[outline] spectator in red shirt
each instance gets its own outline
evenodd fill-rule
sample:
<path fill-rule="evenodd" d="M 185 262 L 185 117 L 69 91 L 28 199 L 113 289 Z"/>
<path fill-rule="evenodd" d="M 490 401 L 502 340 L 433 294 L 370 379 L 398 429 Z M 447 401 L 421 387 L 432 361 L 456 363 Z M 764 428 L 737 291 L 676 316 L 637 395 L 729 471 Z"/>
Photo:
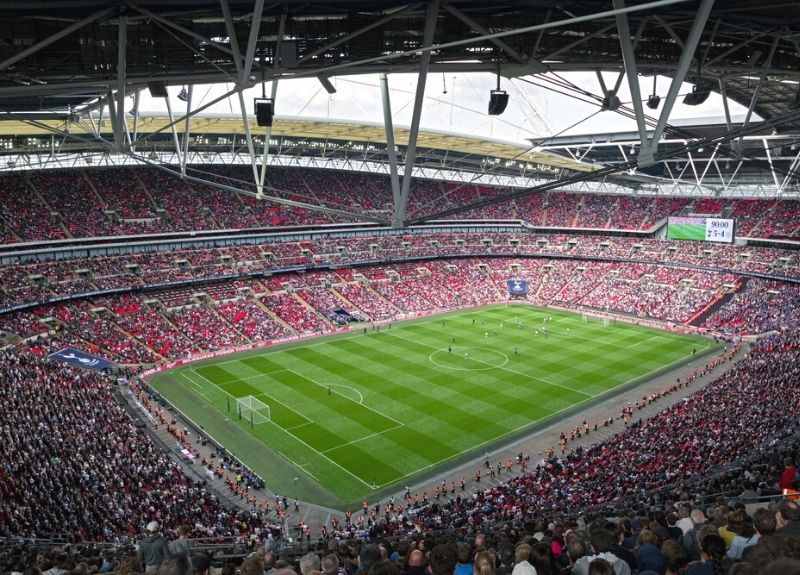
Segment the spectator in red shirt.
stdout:
<path fill-rule="evenodd" d="M 781 475 L 779 485 L 781 491 L 791 488 L 796 479 L 797 474 L 797 470 L 793 462 L 789 457 L 784 460 L 784 469 Z"/>

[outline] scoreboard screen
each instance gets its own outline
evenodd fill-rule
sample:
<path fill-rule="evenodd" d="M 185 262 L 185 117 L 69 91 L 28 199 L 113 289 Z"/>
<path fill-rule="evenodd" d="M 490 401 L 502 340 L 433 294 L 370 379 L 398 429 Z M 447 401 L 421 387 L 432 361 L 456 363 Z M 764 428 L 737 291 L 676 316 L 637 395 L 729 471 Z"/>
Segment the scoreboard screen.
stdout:
<path fill-rule="evenodd" d="M 672 239 L 733 243 L 734 239 L 735 221 L 731 219 L 704 217 L 684 217 L 669 217 L 668 221 L 667 238 Z"/>

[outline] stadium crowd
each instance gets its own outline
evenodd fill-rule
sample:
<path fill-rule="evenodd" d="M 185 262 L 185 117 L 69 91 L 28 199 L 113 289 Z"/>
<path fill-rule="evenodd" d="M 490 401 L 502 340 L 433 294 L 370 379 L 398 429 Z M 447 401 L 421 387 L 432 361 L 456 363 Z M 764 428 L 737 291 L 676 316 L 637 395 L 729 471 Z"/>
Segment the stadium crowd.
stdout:
<path fill-rule="evenodd" d="M 242 538 L 253 553 L 238 566 L 241 575 L 398 575 L 677 574 L 694 575 L 795 573 L 800 563 L 800 505 L 790 496 L 749 513 L 744 502 L 797 488 L 800 357 L 800 293 L 796 285 L 774 279 L 745 279 L 737 271 L 798 278 L 800 262 L 795 252 L 772 248 L 680 243 L 647 238 L 481 232 L 342 237 L 0 265 L 0 306 L 63 298 L 1 315 L 4 348 L 0 363 L 0 537 L 55 537 L 114 543 L 107 548 L 76 544 L 44 550 L 25 543 L 0 548 L 0 572 L 18 575 L 88 575 L 96 572 L 183 574 L 208 573 L 209 561 L 194 553 L 186 562 L 187 537 Z M 243 508 L 230 508 L 206 482 L 189 475 L 130 417 L 106 376 L 49 361 L 45 355 L 65 347 L 83 348 L 123 364 L 149 364 L 274 339 L 327 332 L 336 327 L 335 308 L 372 320 L 506 301 L 508 277 L 528 280 L 525 302 L 607 311 L 677 323 L 693 322 L 732 340 L 744 334 L 768 334 L 714 382 L 645 421 L 635 411 L 731 361 L 736 350 L 657 396 L 644 397 L 621 416 L 602 423 L 617 434 L 584 448 L 567 436 L 537 461 L 523 454 L 497 475 L 505 481 L 474 490 L 446 483 L 434 496 L 403 496 L 333 521 L 312 539 L 307 526 L 300 526 L 308 556 L 287 547 L 278 518 L 248 499 L 261 480 L 228 459 L 202 460 L 203 466 L 243 500 Z M 0 219 L 4 243 L 77 237 L 336 223 L 342 218 L 226 194 L 212 188 L 170 179 L 153 169 L 119 169 L 5 175 L 0 181 Z M 642 230 L 683 209 L 709 214 L 732 208 L 742 236 L 797 238 L 800 201 L 621 198 L 551 192 L 468 213 L 468 219 L 519 219 L 550 227 Z M 275 168 L 268 183 L 280 196 L 386 215 L 392 190 L 384 176 Z M 412 189 L 409 210 L 423 213 L 493 196 L 502 188 L 418 180 Z M 189 453 L 203 437 L 176 425 L 144 382 L 129 387 L 158 425 Z M 245 167 L 214 167 L 209 174 L 214 180 L 240 185 Z M 310 264 L 336 267 L 302 272 L 284 269 Z"/>
<path fill-rule="evenodd" d="M 79 237 L 93 237 L 216 229 L 234 229 L 341 223 L 347 218 L 233 194 L 207 185 L 185 182 L 154 169 L 128 167 L 80 170 L 49 170 L 33 172 L 30 178 L 11 173 L 0 179 L 0 196 L 5 201 L 0 217 L 5 243 Z M 798 237 L 800 204 L 797 200 L 723 200 L 680 198 L 619 198 L 611 196 L 552 191 L 466 212 L 461 218 L 483 220 L 525 220 L 536 226 L 576 228 L 647 230 L 665 218 L 686 211 L 717 216 L 730 208 L 741 236 L 787 238 Z M 390 216 L 392 195 L 388 177 L 381 175 L 329 170 L 272 167 L 265 182 L 272 194 L 285 199 L 306 201 L 309 197 L 322 205 L 350 209 L 380 217 Z M 509 192 L 504 187 L 415 179 L 410 190 L 409 213 L 422 215 Z M 206 166 L 189 168 L 208 180 L 254 191 L 245 166 Z"/>
<path fill-rule="evenodd" d="M 694 270 L 646 264 L 576 260 L 485 257 L 429 260 L 391 265 L 276 274 L 267 278 L 233 279 L 198 286 L 193 284 L 76 299 L 5 314 L 0 318 L 0 330 L 8 342 L 31 340 L 57 335 L 120 363 L 144 364 L 255 343 L 332 331 L 340 322 L 333 310 L 340 309 L 367 320 L 379 321 L 421 313 L 508 301 L 506 281 L 511 277 L 528 280 L 528 294 L 514 297 L 535 304 L 626 314 L 633 320 L 652 319 L 674 323 L 694 322 L 729 339 L 740 334 L 782 330 L 798 321 L 797 287 L 789 283 L 751 279 L 748 284 L 732 274 L 698 273 Z"/>
<path fill-rule="evenodd" d="M 240 534 L 269 524 L 259 513 L 225 508 L 214 493 L 185 474 L 131 417 L 113 397 L 109 380 L 100 374 L 48 361 L 30 350 L 9 348 L 0 357 L 0 390 L 2 417 L 0 421 L 0 532 L 3 537 L 19 536 L 47 538 L 60 535 L 87 541 L 132 540 L 155 518 L 172 529 L 187 523 L 195 536 Z"/>

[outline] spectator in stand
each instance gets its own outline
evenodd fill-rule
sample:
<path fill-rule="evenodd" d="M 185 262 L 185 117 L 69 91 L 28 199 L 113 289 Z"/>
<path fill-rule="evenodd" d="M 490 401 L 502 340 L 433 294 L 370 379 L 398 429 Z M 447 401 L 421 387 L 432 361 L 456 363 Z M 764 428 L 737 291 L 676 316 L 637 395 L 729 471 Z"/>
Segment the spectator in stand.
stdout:
<path fill-rule="evenodd" d="M 753 512 L 753 527 L 758 537 L 758 542 L 764 543 L 770 538 L 774 536 L 776 528 L 776 513 L 768 508 L 761 507 Z M 756 546 L 746 546 L 742 552 L 741 559 L 747 560 Z"/>
<path fill-rule="evenodd" d="M 792 459 L 787 457 L 784 461 L 784 468 L 780 478 L 779 487 L 782 492 L 787 489 L 791 489 L 797 478 L 797 470 Z"/>
<path fill-rule="evenodd" d="M 688 565 L 688 557 L 685 551 L 677 541 L 669 540 L 662 543 L 661 551 L 667 564 L 665 575 L 677 575 Z"/>
<path fill-rule="evenodd" d="M 742 524 L 737 531 L 735 536 L 727 553 L 727 557 L 733 560 L 737 560 L 741 559 L 744 551 L 758 542 L 759 538 L 759 534 L 755 531 L 753 519 L 743 512 Z"/>
<path fill-rule="evenodd" d="M 577 560 L 571 571 L 572 575 L 588 575 L 590 563 L 599 558 L 607 561 L 612 565 L 615 575 L 630 575 L 631 571 L 627 563 L 615 555 L 611 550 L 613 545 L 613 541 L 609 533 L 604 529 L 595 529 L 590 535 L 590 543 L 592 554 Z"/>
<path fill-rule="evenodd" d="M 177 529 L 178 538 L 168 543 L 169 556 L 175 556 L 180 554 L 184 555 L 191 556 L 194 545 L 194 542 L 188 538 L 191 529 L 186 525 L 182 525 Z"/>
<path fill-rule="evenodd" d="M 487 552 L 483 551 L 476 554 L 474 561 L 474 571 L 473 575 L 495 575 L 495 561 L 494 556 Z M 549 575 L 545 573 L 541 573 L 538 575 Z"/>
<path fill-rule="evenodd" d="M 455 550 L 450 545 L 440 544 L 431 549 L 428 558 L 431 575 L 453 575 L 456 562 Z"/>
<path fill-rule="evenodd" d="M 471 545 L 468 543 L 464 543 L 458 547 L 456 555 L 457 555 L 457 561 L 455 571 L 455 575 L 472 575 L 473 567 L 473 553 Z"/>
<path fill-rule="evenodd" d="M 157 571 L 158 575 L 192 575 L 192 565 L 188 555 L 181 554 L 165 559 L 160 565 Z"/>
<path fill-rule="evenodd" d="M 800 504 L 796 501 L 788 498 L 784 498 L 779 502 L 776 516 L 776 533 L 783 535 L 788 534 L 795 534 L 800 533 Z"/>
<path fill-rule="evenodd" d="M 138 552 L 138 557 L 141 563 L 145 568 L 145 572 L 150 573 L 156 572 L 164 561 L 169 555 L 168 541 L 163 536 L 160 531 L 160 524 L 156 521 L 150 521 L 147 526 L 147 536 L 140 542 Z"/>
<path fill-rule="evenodd" d="M 425 557 L 423 552 L 417 549 L 413 549 L 409 554 L 406 568 L 403 575 L 425 575 L 426 571 L 425 562 Z"/>
<path fill-rule="evenodd" d="M 299 560 L 300 575 L 309 575 L 313 572 L 320 572 L 320 559 L 318 555 L 313 553 L 308 553 Z"/>
<path fill-rule="evenodd" d="M 724 540 L 718 535 L 712 533 L 703 537 L 701 544 L 701 558 L 699 562 L 691 563 L 685 572 L 685 575 L 724 575 L 725 572 L 723 563 L 726 551 Z"/>
<path fill-rule="evenodd" d="M 658 546 L 660 542 L 658 536 L 652 531 L 648 529 L 642 529 L 637 540 L 636 555 L 636 563 L 639 570 L 644 571 L 650 570 L 662 574 L 666 572 L 667 562 L 660 550 Z"/>

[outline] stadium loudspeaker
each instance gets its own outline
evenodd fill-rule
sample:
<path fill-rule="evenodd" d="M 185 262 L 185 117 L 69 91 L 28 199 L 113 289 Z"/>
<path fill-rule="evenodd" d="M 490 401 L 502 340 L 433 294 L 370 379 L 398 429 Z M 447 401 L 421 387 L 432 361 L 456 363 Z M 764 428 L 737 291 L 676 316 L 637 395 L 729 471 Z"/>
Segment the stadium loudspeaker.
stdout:
<path fill-rule="evenodd" d="M 255 113 L 258 126 L 272 126 L 274 110 L 273 107 L 273 101 L 270 99 L 255 99 Z"/>
<path fill-rule="evenodd" d="M 488 115 L 499 115 L 503 113 L 507 106 L 509 98 L 509 96 L 505 91 L 499 90 L 491 90 L 490 95 L 490 100 L 488 110 Z"/>
<path fill-rule="evenodd" d="M 691 93 L 688 94 L 684 97 L 683 104 L 695 106 L 704 103 L 708 98 L 710 94 L 710 90 L 708 87 L 704 87 L 698 84 L 699 85 L 695 85 Z"/>
<path fill-rule="evenodd" d="M 163 82 L 149 82 L 148 87 L 151 97 L 158 98 L 164 98 L 168 97 L 166 86 Z"/>

